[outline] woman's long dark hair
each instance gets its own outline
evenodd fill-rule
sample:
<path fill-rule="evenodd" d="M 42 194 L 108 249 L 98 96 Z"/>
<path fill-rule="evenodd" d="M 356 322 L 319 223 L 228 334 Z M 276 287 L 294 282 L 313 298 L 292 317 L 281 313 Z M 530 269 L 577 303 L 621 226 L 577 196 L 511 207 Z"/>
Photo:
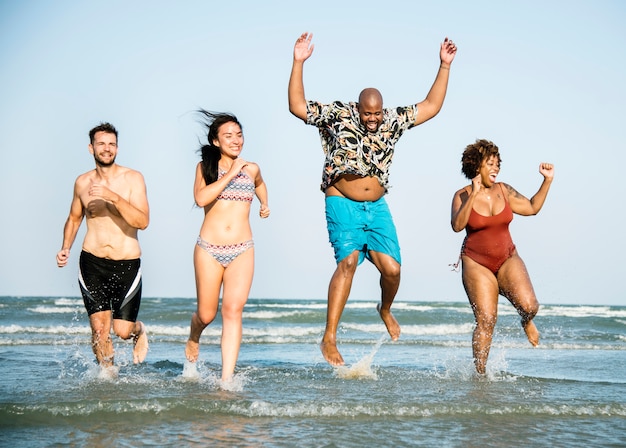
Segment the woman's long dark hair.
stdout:
<path fill-rule="evenodd" d="M 242 129 L 241 124 L 235 115 L 228 113 L 220 113 L 207 111 L 200 108 L 197 112 L 203 116 L 202 124 L 206 126 L 208 132 L 207 133 L 208 144 L 203 145 L 198 151 L 201 155 L 202 159 L 202 174 L 207 185 L 214 182 L 218 179 L 218 163 L 220 159 L 220 149 L 212 143 L 217 139 L 219 129 L 223 124 L 231 122 L 235 123 Z"/>

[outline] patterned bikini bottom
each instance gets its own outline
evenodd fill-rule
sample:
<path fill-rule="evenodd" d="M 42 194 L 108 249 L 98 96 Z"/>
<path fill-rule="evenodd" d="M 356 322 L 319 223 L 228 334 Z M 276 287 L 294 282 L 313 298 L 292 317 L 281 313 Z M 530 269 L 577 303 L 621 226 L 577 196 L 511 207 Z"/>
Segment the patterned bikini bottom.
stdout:
<path fill-rule="evenodd" d="M 254 243 L 253 240 L 248 240 L 237 244 L 219 245 L 212 244 L 204 240 L 199 236 L 197 240 L 197 245 L 208 253 L 225 268 L 240 255 L 250 248 L 254 247 Z"/>

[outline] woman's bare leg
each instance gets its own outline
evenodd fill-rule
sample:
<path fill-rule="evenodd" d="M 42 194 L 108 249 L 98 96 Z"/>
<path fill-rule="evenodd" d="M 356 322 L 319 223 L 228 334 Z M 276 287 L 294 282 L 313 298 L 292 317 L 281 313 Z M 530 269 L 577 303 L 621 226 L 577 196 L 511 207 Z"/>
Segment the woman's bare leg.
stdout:
<path fill-rule="evenodd" d="M 539 309 L 539 305 L 528 273 L 525 265 L 523 261 L 516 252 L 514 255 L 505 262 L 498 273 L 498 280 L 502 294 L 508 299 L 518 312 L 521 317 L 521 324 L 531 345 L 538 346 L 540 335 L 533 321 Z"/>
<path fill-rule="evenodd" d="M 191 362 L 196 362 L 199 356 L 199 343 L 202 332 L 214 319 L 217 313 L 219 302 L 219 296 L 224 268 L 209 254 L 196 245 L 194 252 L 194 262 L 197 296 L 197 310 L 193 313 L 190 324 L 190 334 L 185 349 L 186 358 Z"/>
<path fill-rule="evenodd" d="M 479 374 L 484 374 L 491 345 L 494 330 L 497 319 L 498 293 L 498 286 L 496 278 L 491 271 L 467 257 L 462 256 L 463 264 L 462 272 L 463 284 L 474 313 L 476 325 L 473 333 L 472 344 L 473 353 L 476 370 Z"/>
<path fill-rule="evenodd" d="M 222 317 L 223 325 L 221 342 L 222 364 L 222 381 L 228 381 L 234 373 L 242 339 L 242 316 L 244 307 L 247 301 L 252 283 L 254 271 L 254 249 L 250 248 L 236 258 L 225 270 L 224 279 L 222 305 Z"/>

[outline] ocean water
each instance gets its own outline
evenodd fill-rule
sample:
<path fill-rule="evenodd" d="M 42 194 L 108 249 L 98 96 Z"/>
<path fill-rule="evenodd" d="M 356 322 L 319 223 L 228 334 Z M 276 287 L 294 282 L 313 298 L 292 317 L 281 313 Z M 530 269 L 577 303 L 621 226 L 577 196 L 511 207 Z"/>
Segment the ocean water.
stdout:
<path fill-rule="evenodd" d="M 220 383 L 220 319 L 207 329 L 202 337 L 200 360 L 195 368 L 183 357 L 190 316 L 196 305 L 193 298 L 143 298 L 140 316 L 148 328 L 151 347 L 144 365 L 132 365 L 132 344 L 115 339 L 116 367 L 113 372 L 101 372 L 89 347 L 90 330 L 80 297 L 0 297 L 0 447 L 192 446 L 301 447 L 423 446 L 428 447 L 626 447 L 626 307 L 543 305 L 535 321 L 542 335 L 540 347 L 532 348 L 526 339 L 513 308 L 502 299 L 486 377 L 475 376 L 471 355 L 472 314 L 468 303 L 426 302 L 396 302 L 392 310 L 403 328 L 400 340 L 392 343 L 375 310 L 376 302 L 349 301 L 339 329 L 339 347 L 348 365 L 337 369 L 326 364 L 318 348 L 325 322 L 325 300 L 249 300 L 244 313 L 244 338 L 233 383 Z"/>

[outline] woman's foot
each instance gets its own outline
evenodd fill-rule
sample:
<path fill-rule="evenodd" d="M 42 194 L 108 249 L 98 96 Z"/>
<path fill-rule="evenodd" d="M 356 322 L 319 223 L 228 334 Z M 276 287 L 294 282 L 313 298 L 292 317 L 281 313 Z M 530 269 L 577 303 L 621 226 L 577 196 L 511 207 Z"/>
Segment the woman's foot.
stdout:
<path fill-rule="evenodd" d="M 535 325 L 532 320 L 522 324 L 524 330 L 530 343 L 535 347 L 539 345 L 539 341 L 540 335 Z"/>

